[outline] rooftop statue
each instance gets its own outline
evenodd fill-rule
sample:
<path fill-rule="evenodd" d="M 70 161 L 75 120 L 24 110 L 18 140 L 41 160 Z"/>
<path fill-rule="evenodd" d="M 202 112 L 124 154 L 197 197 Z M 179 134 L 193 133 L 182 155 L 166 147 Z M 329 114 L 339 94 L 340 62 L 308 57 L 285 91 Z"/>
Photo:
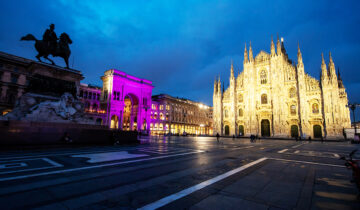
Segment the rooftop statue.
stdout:
<path fill-rule="evenodd" d="M 49 29 L 47 29 L 43 35 L 43 40 L 39 40 L 35 38 L 32 34 L 26 34 L 28 35 L 22 37 L 21 40 L 24 41 L 35 41 L 35 47 L 38 53 L 39 54 L 35 57 L 41 62 L 40 56 L 48 60 L 54 65 L 55 65 L 54 61 L 47 57 L 51 55 L 54 57 L 62 57 L 64 60 L 66 64 L 66 68 L 69 68 L 68 61 L 68 59 L 71 53 L 69 46 L 69 44 L 72 44 L 72 41 L 69 36 L 65 33 L 61 34 L 59 40 L 54 30 L 56 25 L 52 24 L 51 24 Z"/>

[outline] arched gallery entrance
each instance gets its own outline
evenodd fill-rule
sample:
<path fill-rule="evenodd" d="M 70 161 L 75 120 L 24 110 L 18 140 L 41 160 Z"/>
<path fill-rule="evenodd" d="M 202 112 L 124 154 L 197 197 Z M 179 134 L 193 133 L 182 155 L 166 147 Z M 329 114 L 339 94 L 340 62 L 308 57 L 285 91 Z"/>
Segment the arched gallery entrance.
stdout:
<path fill-rule="evenodd" d="M 228 125 L 225 125 L 225 135 L 228 136 L 230 134 L 229 127 Z"/>
<path fill-rule="evenodd" d="M 123 121 L 122 119 L 123 125 L 123 130 L 128 130 L 126 131 L 132 130 L 136 130 L 137 128 L 137 119 L 139 102 L 138 98 L 134 95 L 133 94 L 129 94 L 125 96 L 124 101 L 124 106 Z"/>
<path fill-rule="evenodd" d="M 117 115 L 113 115 L 111 118 L 111 123 L 110 128 L 118 129 L 119 123 L 119 119 Z"/>
<path fill-rule="evenodd" d="M 239 136 L 243 136 L 244 134 L 244 126 L 243 125 L 239 125 Z"/>
<path fill-rule="evenodd" d="M 270 135 L 270 124 L 269 120 L 265 119 L 266 120 L 262 120 L 261 123 L 261 136 L 265 137 L 269 137 Z"/>
<path fill-rule="evenodd" d="M 292 125 L 291 128 L 291 137 L 298 137 L 299 135 L 298 126 L 296 125 Z"/>
<path fill-rule="evenodd" d="M 313 128 L 313 132 L 314 138 L 321 138 L 322 137 L 322 133 L 321 126 L 319 125 L 314 125 Z"/>

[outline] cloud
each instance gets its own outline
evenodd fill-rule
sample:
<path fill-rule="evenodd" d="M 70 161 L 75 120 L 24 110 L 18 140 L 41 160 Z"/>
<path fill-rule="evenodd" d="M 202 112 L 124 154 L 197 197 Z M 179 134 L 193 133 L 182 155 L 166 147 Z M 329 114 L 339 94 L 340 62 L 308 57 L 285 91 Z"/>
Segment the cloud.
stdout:
<path fill-rule="evenodd" d="M 72 39 L 70 65 L 74 64 L 74 68 L 81 70 L 86 77 L 84 82 L 101 85 L 100 77 L 108 68 L 115 68 L 140 77 L 151 80 L 155 83 L 154 93 L 167 93 L 171 95 L 189 98 L 212 104 L 213 78 L 220 74 L 223 81 L 228 85 L 230 60 L 234 59 L 235 67 L 242 71 L 242 59 L 244 44 L 252 41 L 255 56 L 261 49 L 269 52 L 271 35 L 275 38 L 277 33 L 285 38 L 285 46 L 290 57 L 296 61 L 297 42 L 300 41 L 306 72 L 318 78 L 322 52 L 332 51 L 336 67 L 340 66 L 344 83 L 350 94 L 357 95 L 357 79 L 360 75 L 356 67 L 360 65 L 360 60 L 356 57 L 360 52 L 359 28 L 360 14 L 357 12 L 360 2 L 356 1 L 302 1 L 302 3 L 277 0 L 273 1 L 244 1 L 226 0 L 222 1 L 208 0 L 192 1 L 188 0 L 176 1 L 155 0 L 151 1 L 142 0 L 136 1 L 76 1 L 62 0 L 45 2 L 40 0 L 28 1 L 0 1 L 0 8 L 2 8 L 0 30 L 7 33 L 0 33 L 0 50 L 6 52 L 33 59 L 35 55 L 32 42 L 19 42 L 20 37 L 29 32 L 40 38 L 50 23 L 56 23 L 56 33 L 67 32 Z M 58 64 L 65 65 L 61 59 L 54 59 Z"/>

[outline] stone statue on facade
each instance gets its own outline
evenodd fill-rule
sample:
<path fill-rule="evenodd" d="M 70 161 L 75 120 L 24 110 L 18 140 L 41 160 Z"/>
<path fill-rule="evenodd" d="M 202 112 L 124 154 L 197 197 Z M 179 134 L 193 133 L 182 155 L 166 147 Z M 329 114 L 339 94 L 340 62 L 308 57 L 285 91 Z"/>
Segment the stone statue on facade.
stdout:
<path fill-rule="evenodd" d="M 32 34 L 26 34 L 28 35 L 22 37 L 21 40 L 28 41 L 35 41 L 35 47 L 38 53 L 39 54 L 35 57 L 41 62 L 41 57 L 42 57 L 49 61 L 54 65 L 55 65 L 54 61 L 48 58 L 49 55 L 52 55 L 54 57 L 62 57 L 64 60 L 66 64 L 66 68 L 69 68 L 68 60 L 71 53 L 69 46 L 69 44 L 72 44 L 72 41 L 69 36 L 65 33 L 61 34 L 59 40 L 54 30 L 56 25 L 52 24 L 51 24 L 49 29 L 47 29 L 43 35 L 43 40 L 39 40 L 35 38 Z"/>
<path fill-rule="evenodd" d="M 94 124 L 94 122 L 88 118 L 84 117 L 84 106 L 80 101 L 76 101 L 73 96 L 69 93 L 64 93 L 61 97 L 59 101 L 46 101 L 37 103 L 35 98 L 30 94 L 24 94 L 17 103 L 13 111 L 9 113 L 4 116 L 0 116 L 0 120 L 21 120 L 28 121 L 51 122 L 59 122 L 63 123 L 70 122 L 82 124 Z"/>

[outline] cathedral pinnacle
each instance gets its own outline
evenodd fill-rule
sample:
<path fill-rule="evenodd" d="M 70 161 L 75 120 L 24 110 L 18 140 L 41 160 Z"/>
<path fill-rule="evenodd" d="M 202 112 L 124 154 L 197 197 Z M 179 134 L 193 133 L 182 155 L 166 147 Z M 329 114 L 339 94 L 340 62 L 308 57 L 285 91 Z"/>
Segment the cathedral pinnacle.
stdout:
<path fill-rule="evenodd" d="M 298 44 L 298 55 L 297 53 L 298 60 L 298 64 L 303 64 L 302 56 L 299 44 L 299 41 Z"/>
<path fill-rule="evenodd" d="M 282 54 L 281 45 L 278 34 L 277 37 L 277 55 L 281 55 Z"/>
<path fill-rule="evenodd" d="M 331 52 L 329 52 L 329 69 L 330 77 L 335 80 L 336 78 L 336 72 L 334 63 L 332 59 Z"/>
<path fill-rule="evenodd" d="M 275 56 L 276 55 L 275 52 L 275 46 L 273 41 L 273 37 L 271 37 L 271 56 Z"/>
<path fill-rule="evenodd" d="M 250 42 L 249 49 L 249 60 L 251 63 L 254 59 L 253 58 L 253 53 L 251 44 L 251 40 Z"/>
<path fill-rule="evenodd" d="M 327 80 L 328 78 L 328 74 L 326 65 L 324 59 L 323 53 L 322 54 L 321 72 L 321 79 L 323 80 Z"/>
<path fill-rule="evenodd" d="M 246 63 L 250 60 L 248 60 L 248 55 L 246 46 L 246 42 L 245 44 L 244 55 L 244 63 Z"/>
<path fill-rule="evenodd" d="M 231 71 L 230 78 L 234 78 L 234 73 L 233 60 L 231 60 Z"/>

